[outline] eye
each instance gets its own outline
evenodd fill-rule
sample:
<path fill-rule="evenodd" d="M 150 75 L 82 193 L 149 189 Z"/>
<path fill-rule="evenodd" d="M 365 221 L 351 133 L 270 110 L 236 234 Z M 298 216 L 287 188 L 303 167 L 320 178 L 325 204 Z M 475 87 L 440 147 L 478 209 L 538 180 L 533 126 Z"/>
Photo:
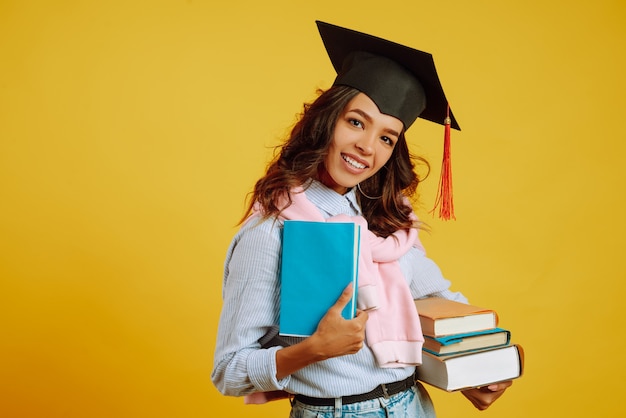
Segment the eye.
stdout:
<path fill-rule="evenodd" d="M 386 136 L 382 136 L 380 139 L 387 144 L 391 146 L 393 146 L 394 145 L 394 141 L 390 138 Z"/>
<path fill-rule="evenodd" d="M 349 118 L 349 123 L 354 126 L 358 128 L 363 128 L 363 124 L 360 120 L 351 118 L 350 120 Z"/>

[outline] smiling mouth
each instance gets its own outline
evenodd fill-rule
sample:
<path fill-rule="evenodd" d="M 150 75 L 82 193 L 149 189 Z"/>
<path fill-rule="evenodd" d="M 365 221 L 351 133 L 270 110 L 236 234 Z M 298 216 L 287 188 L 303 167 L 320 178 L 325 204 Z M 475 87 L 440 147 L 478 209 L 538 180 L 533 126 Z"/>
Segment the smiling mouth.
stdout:
<path fill-rule="evenodd" d="M 341 157 L 342 155 L 343 160 L 355 168 L 360 169 L 364 169 L 368 166 L 357 161 L 352 158 L 342 154 Z"/>

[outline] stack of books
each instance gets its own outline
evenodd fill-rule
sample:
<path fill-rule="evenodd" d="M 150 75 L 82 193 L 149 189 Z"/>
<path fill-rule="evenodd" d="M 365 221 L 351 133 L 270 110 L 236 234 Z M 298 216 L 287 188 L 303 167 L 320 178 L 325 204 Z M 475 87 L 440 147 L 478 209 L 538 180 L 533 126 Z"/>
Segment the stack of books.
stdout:
<path fill-rule="evenodd" d="M 498 315 L 494 310 L 486 309 L 441 298 L 426 298 L 415 301 L 425 339 L 422 365 L 417 368 L 417 375 L 419 380 L 447 391 L 454 391 L 483 386 L 520 377 L 523 370 L 523 351 L 520 345 L 511 343 L 511 334 L 509 330 L 498 327 Z"/>

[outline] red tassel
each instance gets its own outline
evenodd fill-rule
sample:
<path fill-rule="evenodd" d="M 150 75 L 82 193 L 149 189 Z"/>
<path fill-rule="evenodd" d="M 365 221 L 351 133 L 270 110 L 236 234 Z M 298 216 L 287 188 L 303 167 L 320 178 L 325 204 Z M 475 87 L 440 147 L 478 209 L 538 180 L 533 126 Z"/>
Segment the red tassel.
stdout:
<path fill-rule="evenodd" d="M 444 220 L 456 219 L 454 213 L 452 182 L 451 160 L 450 143 L 450 128 L 451 120 L 449 116 L 449 104 L 447 108 L 446 118 L 444 122 L 445 129 L 444 134 L 444 148 L 441 173 L 435 205 L 430 212 L 433 213 L 439 205 L 439 217 Z"/>

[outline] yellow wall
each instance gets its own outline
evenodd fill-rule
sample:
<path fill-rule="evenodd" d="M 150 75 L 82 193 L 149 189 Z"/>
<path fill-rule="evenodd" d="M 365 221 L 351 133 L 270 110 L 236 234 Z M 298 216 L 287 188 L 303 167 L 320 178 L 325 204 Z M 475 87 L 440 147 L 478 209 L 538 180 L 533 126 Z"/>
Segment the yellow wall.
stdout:
<path fill-rule="evenodd" d="M 219 309 L 223 255 L 243 206 L 243 198 L 262 171 L 274 146 L 317 87 L 328 87 L 334 76 L 313 22 L 319 19 L 386 37 L 433 53 L 445 88 L 464 131 L 452 133 L 457 222 L 443 222 L 426 214 L 434 199 L 443 130 L 418 122 L 409 133 L 412 149 L 433 161 L 434 173 L 425 184 L 421 214 L 432 225 L 432 233 L 423 237 L 432 257 L 472 302 L 499 310 L 501 322 L 527 350 L 527 372 L 493 408 L 479 415 L 461 395 L 431 390 L 441 417 L 556 417 L 585 412 L 591 416 L 616 416 L 625 389 L 622 328 L 625 273 L 625 139 L 624 128 L 626 6 L 620 1 L 403 1 L 221 2 L 194 0 L 20 1 L 0 0 L 0 417 L 211 417 L 228 408 L 228 416 L 287 417 L 288 405 L 243 406 L 240 399 L 223 398 L 212 386 L 209 378 Z"/>

